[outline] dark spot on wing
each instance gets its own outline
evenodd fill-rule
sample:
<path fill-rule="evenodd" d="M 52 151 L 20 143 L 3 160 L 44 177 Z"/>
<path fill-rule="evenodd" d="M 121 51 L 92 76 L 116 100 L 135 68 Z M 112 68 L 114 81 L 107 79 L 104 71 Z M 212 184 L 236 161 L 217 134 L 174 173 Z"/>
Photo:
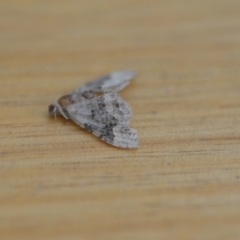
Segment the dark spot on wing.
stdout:
<path fill-rule="evenodd" d="M 101 139 L 108 142 L 114 142 L 115 135 L 113 133 L 113 128 L 118 124 L 116 123 L 111 123 L 109 124 L 104 126 L 101 130 L 101 135 L 99 136 L 100 138 Z"/>
<path fill-rule="evenodd" d="M 89 124 L 84 123 L 84 128 L 88 131 L 92 133 L 93 131 L 93 129 L 91 125 Z"/>
<path fill-rule="evenodd" d="M 91 114 L 93 120 L 95 116 L 95 110 L 92 109 L 91 112 L 92 116 Z"/>
<path fill-rule="evenodd" d="M 106 104 L 104 103 L 98 103 L 99 110 L 103 110 L 106 106 Z"/>
<path fill-rule="evenodd" d="M 87 99 L 91 99 L 95 97 L 96 95 L 94 92 L 90 91 L 86 91 L 82 93 L 82 97 L 86 98 Z"/>

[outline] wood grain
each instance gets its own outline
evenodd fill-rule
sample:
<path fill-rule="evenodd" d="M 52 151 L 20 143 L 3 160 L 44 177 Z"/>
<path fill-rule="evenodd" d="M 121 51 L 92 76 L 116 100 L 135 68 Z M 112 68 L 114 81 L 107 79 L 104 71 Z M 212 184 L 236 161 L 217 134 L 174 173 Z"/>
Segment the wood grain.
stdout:
<path fill-rule="evenodd" d="M 4 0 L 0 2 L 0 161 L 0 239 L 61 239 L 131 239 L 144 240 L 148 239 L 189 240 L 235 240 L 240 238 L 240 59 L 240 2 L 232 0 L 184 0 L 128 0 L 114 1 L 106 0 L 94 1 L 80 0 L 56 1 Z M 108 145 L 70 122 L 60 118 L 56 120 L 48 116 L 47 107 L 60 96 L 92 78 L 110 71 L 128 68 L 136 69 L 139 75 L 121 94 L 131 104 L 134 114 L 131 124 L 139 133 L 141 147 L 137 150 L 122 150 Z"/>

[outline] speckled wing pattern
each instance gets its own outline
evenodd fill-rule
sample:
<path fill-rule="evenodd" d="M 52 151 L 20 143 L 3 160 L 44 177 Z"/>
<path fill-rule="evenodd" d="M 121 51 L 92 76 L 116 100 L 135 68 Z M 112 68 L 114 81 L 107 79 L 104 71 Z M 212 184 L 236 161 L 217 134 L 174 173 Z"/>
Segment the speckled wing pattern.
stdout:
<path fill-rule="evenodd" d="M 98 137 L 104 141 L 115 146 L 125 148 L 134 148 L 138 147 L 138 136 L 137 131 L 129 127 L 129 121 L 131 117 L 131 108 L 128 103 L 121 98 L 117 93 L 112 92 L 110 93 L 106 93 L 100 96 L 90 99 L 83 100 L 74 104 L 69 105 L 66 109 L 68 113 L 70 118 L 77 124 L 84 128 Z"/>
<path fill-rule="evenodd" d="M 132 115 L 131 107 L 125 100 L 121 98 L 118 92 L 128 85 L 131 79 L 135 76 L 135 72 L 132 70 L 126 70 L 122 71 L 117 71 L 93 80 L 85 84 L 60 98 L 58 102 L 49 106 L 49 110 L 50 114 L 55 116 L 59 113 L 67 119 L 69 118 L 77 124 L 106 142 L 117 147 L 126 148 L 137 148 L 139 144 L 137 131 L 129 127 L 129 122 Z"/>

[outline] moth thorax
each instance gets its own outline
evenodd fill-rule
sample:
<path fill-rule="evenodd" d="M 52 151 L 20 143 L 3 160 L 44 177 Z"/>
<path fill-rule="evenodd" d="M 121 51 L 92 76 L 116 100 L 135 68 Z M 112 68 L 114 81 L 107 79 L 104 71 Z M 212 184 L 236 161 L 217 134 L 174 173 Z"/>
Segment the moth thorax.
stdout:
<path fill-rule="evenodd" d="M 62 107 L 64 108 L 65 107 L 70 104 L 72 104 L 76 102 L 73 98 L 72 95 L 66 95 L 62 96 L 58 101 L 58 104 Z"/>

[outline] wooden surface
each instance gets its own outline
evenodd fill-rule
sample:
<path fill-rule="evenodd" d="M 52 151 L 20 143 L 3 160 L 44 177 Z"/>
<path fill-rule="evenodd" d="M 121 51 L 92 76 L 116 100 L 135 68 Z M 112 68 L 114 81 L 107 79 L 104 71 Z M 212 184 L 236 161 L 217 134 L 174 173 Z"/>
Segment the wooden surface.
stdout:
<path fill-rule="evenodd" d="M 232 0 L 185 0 L 125 0 L 117 1 L 103 0 L 97 1 L 61 0 L 53 1 L 8 0 L 0 2 L 0 190 L 0 238 L 5 240 L 20 239 L 32 240 L 65 239 L 163 240 L 240 240 L 240 56 L 240 2 Z M 122 150 L 108 145 L 70 122 L 60 118 L 56 120 L 48 116 L 48 105 L 64 94 L 92 78 L 113 70 L 135 68 L 139 75 L 121 94 L 131 104 L 134 113 L 131 126 L 139 131 L 140 148 L 136 150 Z"/>

